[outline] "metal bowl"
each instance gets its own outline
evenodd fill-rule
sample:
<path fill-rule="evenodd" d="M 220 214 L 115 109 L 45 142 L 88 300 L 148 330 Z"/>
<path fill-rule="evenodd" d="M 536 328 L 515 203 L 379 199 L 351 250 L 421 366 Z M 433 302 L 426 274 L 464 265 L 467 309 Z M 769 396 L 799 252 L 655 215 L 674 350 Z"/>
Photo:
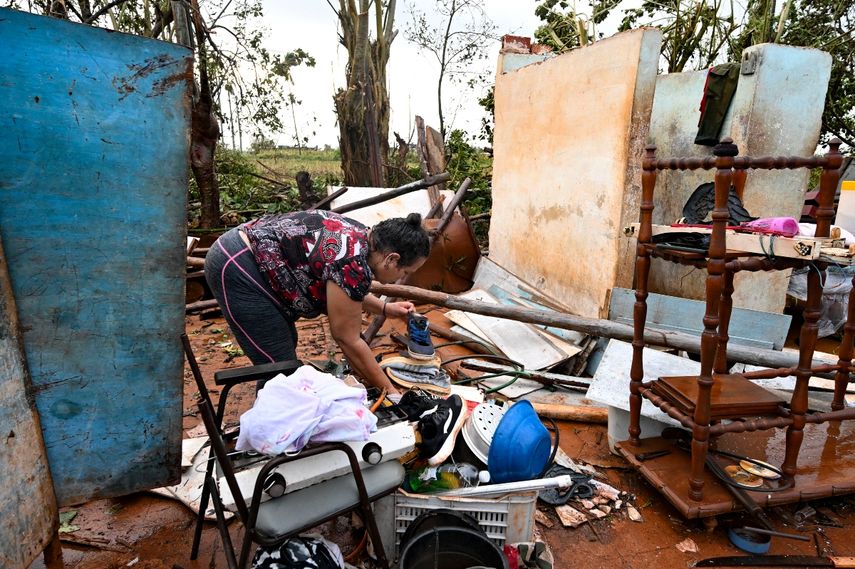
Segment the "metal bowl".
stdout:
<path fill-rule="evenodd" d="M 478 405 L 472 412 L 462 428 L 462 436 L 471 454 L 485 466 L 488 462 L 489 451 L 494 433 L 509 406 L 502 401 L 494 400 L 489 400 Z"/>

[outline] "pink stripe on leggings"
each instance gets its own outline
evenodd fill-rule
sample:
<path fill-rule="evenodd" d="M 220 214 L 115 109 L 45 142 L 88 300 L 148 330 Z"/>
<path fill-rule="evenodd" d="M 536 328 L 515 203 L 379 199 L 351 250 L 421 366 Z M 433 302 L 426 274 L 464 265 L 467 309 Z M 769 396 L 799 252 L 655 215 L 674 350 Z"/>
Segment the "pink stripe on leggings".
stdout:
<path fill-rule="evenodd" d="M 244 248 L 232 255 L 225 249 L 221 243 L 217 243 L 228 258 L 227 262 L 223 266 L 221 273 L 221 286 L 223 293 L 223 299 L 230 318 L 238 327 L 244 335 L 252 344 L 256 350 L 269 359 L 271 363 L 276 360 L 260 348 L 260 347 L 239 323 L 231 311 L 226 290 L 225 277 L 225 272 L 229 264 L 233 264 L 240 271 L 279 306 L 281 306 L 280 302 L 269 294 L 267 290 L 250 275 L 237 263 L 236 258 L 242 254 L 249 251 L 249 247 Z"/>

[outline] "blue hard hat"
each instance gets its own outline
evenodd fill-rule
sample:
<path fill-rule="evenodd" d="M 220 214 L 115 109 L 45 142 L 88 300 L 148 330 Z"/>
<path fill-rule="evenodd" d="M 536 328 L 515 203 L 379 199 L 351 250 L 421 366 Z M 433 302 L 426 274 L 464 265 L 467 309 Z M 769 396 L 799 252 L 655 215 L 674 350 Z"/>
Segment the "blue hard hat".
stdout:
<path fill-rule="evenodd" d="M 547 464 L 551 453 L 551 442 L 549 433 L 540 420 L 531 403 L 524 399 L 513 404 L 505 413 L 497 427 L 490 445 L 488 459 L 488 468 L 492 482 L 501 483 L 535 479 L 540 476 Z"/>

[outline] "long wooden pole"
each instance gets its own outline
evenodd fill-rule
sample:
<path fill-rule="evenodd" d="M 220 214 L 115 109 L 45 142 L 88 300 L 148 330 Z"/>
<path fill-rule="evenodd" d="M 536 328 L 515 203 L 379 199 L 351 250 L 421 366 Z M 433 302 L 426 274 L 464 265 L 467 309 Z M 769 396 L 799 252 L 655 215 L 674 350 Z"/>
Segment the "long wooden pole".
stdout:
<path fill-rule="evenodd" d="M 450 179 L 450 174 L 444 171 L 443 173 L 410 183 L 381 194 L 334 208 L 333 212 L 341 214 L 386 201 L 405 194 L 421 189 L 427 188 Z"/>
<path fill-rule="evenodd" d="M 632 341 L 633 333 L 632 326 L 606 320 L 582 317 L 559 312 L 512 307 L 475 301 L 448 294 L 405 285 L 390 285 L 373 282 L 371 292 L 377 295 L 405 298 L 418 302 L 490 316 L 578 331 L 594 336 L 612 338 L 625 341 Z M 777 368 L 790 368 L 798 365 L 798 354 L 793 354 L 757 348 L 751 348 L 730 344 L 728 348 L 728 359 L 738 362 Z M 698 353 L 700 349 L 700 338 L 679 332 L 647 330 L 644 335 L 645 344 L 661 346 Z M 815 360 L 814 365 L 821 365 L 826 362 Z"/>

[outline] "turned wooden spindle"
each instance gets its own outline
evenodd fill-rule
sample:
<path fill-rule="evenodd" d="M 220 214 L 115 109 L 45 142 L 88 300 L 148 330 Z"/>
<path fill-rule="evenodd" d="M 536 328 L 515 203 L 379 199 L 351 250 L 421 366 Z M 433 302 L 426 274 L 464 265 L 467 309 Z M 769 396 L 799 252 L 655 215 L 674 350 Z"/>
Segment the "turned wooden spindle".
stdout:
<path fill-rule="evenodd" d="M 641 401 L 640 387 L 644 376 L 643 365 L 644 333 L 647 312 L 648 280 L 651 261 L 648 246 L 652 240 L 652 213 L 654 208 L 653 197 L 657 174 L 655 157 L 656 147 L 649 144 L 645 150 L 642 177 L 642 192 L 640 210 L 640 224 L 636 252 L 636 300 L 633 310 L 633 355 L 630 372 L 630 419 L 628 431 L 631 443 L 638 444 L 640 436 L 640 421 Z"/>

